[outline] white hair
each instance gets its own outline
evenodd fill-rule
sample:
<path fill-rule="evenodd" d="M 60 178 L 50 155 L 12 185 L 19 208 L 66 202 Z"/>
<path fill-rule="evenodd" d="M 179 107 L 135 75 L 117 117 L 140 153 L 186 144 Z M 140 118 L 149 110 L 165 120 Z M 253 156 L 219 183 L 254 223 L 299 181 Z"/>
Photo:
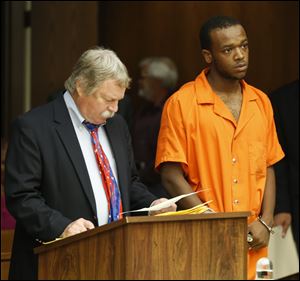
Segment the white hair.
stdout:
<path fill-rule="evenodd" d="M 155 78 L 160 79 L 162 82 L 163 87 L 167 88 L 170 92 L 172 89 L 173 91 L 176 86 L 178 78 L 178 73 L 177 68 L 175 64 L 170 58 L 166 57 L 149 57 L 142 60 L 139 65 L 140 67 L 141 68 L 145 66 L 147 67 L 147 71 L 149 76 Z"/>
<path fill-rule="evenodd" d="M 114 51 L 97 46 L 84 52 L 80 57 L 74 66 L 71 74 L 64 84 L 65 88 L 71 93 L 73 93 L 76 87 L 76 81 L 80 79 L 80 84 L 83 89 L 85 94 L 88 95 L 92 94 L 94 90 L 98 87 L 105 81 L 111 79 L 116 81 L 118 85 L 125 88 L 129 88 L 130 83 L 131 79 L 128 75 L 127 67 L 123 64 Z"/>

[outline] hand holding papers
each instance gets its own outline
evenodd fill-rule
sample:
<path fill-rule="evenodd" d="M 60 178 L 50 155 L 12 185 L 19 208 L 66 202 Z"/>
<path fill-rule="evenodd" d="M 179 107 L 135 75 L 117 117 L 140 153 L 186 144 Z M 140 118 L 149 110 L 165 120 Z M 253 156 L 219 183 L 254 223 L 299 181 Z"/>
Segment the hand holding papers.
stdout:
<path fill-rule="evenodd" d="M 157 214 L 158 216 L 175 215 L 180 215 L 193 214 L 210 213 L 214 213 L 214 211 L 206 206 L 209 203 L 213 201 L 211 199 L 210 201 L 200 204 L 192 208 L 184 210 L 172 212 L 168 212 L 159 214 Z"/>
<path fill-rule="evenodd" d="M 145 212 L 158 211 L 162 209 L 170 207 L 173 203 L 175 203 L 180 200 L 184 198 L 195 194 L 201 191 L 196 191 L 198 192 L 194 192 L 186 194 L 180 195 L 165 201 L 156 205 L 148 207 L 149 208 L 143 208 L 141 209 L 124 212 L 122 213 L 137 212 Z M 174 212 L 175 213 L 180 213 L 178 212 Z M 173 212 L 169 212 L 169 213 L 173 213 Z"/>

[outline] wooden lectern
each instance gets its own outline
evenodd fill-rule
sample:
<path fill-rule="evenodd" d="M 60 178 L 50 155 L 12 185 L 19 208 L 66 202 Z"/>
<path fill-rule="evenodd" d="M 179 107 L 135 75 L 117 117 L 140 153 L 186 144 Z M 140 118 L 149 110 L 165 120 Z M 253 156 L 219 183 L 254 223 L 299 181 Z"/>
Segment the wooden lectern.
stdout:
<path fill-rule="evenodd" d="M 196 214 L 190 215 L 127 217 L 121 220 L 47 245 L 43 245 L 35 249 L 35 253 L 39 255 L 39 270 L 38 275 L 39 279 L 71 279 L 75 280 L 102 279 L 136 280 L 151 279 L 167 279 L 222 280 L 247 279 L 247 220 L 248 212 L 234 212 L 230 213 Z"/>

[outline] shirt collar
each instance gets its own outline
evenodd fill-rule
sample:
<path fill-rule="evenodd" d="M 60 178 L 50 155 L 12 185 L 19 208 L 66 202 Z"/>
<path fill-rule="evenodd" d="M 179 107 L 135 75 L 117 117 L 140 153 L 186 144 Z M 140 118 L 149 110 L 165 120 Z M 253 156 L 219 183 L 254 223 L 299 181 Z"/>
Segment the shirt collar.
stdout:
<path fill-rule="evenodd" d="M 210 68 L 205 68 L 197 77 L 195 80 L 195 86 L 197 99 L 197 103 L 200 104 L 214 104 L 216 95 L 212 89 L 207 79 L 206 75 L 209 69 Z M 245 101 L 256 100 L 257 96 L 250 85 L 247 84 L 244 80 L 240 80 L 241 86 L 242 84 L 243 94 L 243 98 Z"/>
<path fill-rule="evenodd" d="M 74 118 L 72 118 L 76 124 L 77 125 L 81 125 L 84 120 L 85 120 L 83 116 L 81 114 L 73 98 L 69 92 L 67 90 L 64 94 L 64 99 L 67 106 L 68 110 L 72 116 Z"/>

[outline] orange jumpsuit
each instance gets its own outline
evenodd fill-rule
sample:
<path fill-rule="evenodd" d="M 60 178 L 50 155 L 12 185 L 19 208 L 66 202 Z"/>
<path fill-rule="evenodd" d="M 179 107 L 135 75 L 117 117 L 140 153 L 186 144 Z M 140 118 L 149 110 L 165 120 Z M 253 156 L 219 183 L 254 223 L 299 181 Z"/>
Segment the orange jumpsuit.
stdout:
<path fill-rule="evenodd" d="M 212 200 L 210 207 L 218 212 L 228 212 L 251 211 L 248 224 L 255 220 L 260 213 L 266 180 L 266 173 L 267 167 L 272 165 L 285 156 L 278 141 L 273 116 L 271 104 L 267 96 L 261 91 L 249 85 L 245 81 L 241 81 L 243 98 L 240 116 L 237 123 L 230 111 L 220 98 L 213 92 L 206 78 L 206 68 L 195 80 L 184 85 L 168 99 L 164 107 L 158 141 L 155 167 L 159 169 L 159 165 L 164 162 L 177 162 L 181 164 L 187 180 L 194 191 L 204 189 L 208 190 L 198 193 L 200 198 L 204 202 Z M 255 279 L 255 263 L 260 257 L 267 256 L 267 247 L 257 251 L 249 251 L 248 260 L 248 279 Z"/>

